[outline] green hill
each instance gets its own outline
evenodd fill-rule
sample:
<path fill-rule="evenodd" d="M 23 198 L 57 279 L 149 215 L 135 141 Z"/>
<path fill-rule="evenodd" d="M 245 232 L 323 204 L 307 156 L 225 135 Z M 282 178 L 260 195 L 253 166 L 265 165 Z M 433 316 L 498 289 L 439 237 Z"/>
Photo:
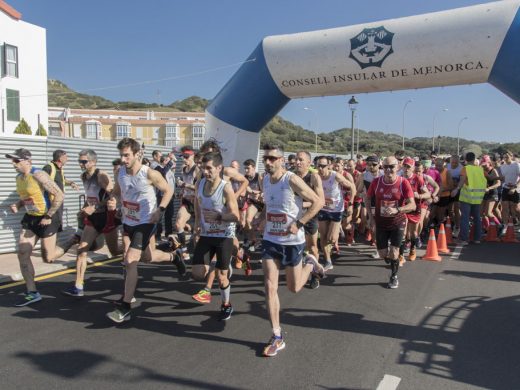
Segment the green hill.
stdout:
<path fill-rule="evenodd" d="M 70 89 L 63 82 L 56 80 L 48 80 L 48 106 L 93 109 L 146 110 L 188 112 L 204 112 L 210 101 L 197 96 L 192 96 L 182 100 L 175 101 L 168 105 L 127 101 L 113 102 L 102 97 L 79 93 Z M 267 124 L 261 132 L 261 143 L 268 142 L 281 142 L 285 147 L 286 151 L 294 151 L 303 150 L 314 151 L 316 140 L 315 133 L 284 119 L 277 115 Z M 359 152 L 365 155 L 372 153 L 384 156 L 393 153 L 401 148 L 401 136 L 396 134 L 389 134 L 379 131 L 371 131 L 359 130 Z M 318 134 L 318 152 L 328 154 L 350 154 L 351 146 L 351 130 L 347 127 L 330 132 Z M 473 150 L 478 156 L 482 153 L 501 153 L 508 149 L 520 155 L 520 143 L 514 143 L 498 145 L 496 143 L 482 142 L 460 139 L 461 150 Z M 431 138 L 419 137 L 418 138 L 406 139 L 405 148 L 410 155 L 417 155 L 431 152 Z M 456 153 L 457 138 L 452 137 L 441 137 L 436 140 L 436 146 L 440 141 L 442 155 Z"/>

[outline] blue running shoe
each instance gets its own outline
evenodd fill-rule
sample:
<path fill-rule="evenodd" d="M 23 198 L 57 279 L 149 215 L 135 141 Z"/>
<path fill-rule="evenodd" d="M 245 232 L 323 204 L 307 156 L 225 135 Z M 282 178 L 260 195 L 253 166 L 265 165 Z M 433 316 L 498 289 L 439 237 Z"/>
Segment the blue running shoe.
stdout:
<path fill-rule="evenodd" d="M 42 298 L 39 292 L 29 292 L 25 294 L 24 294 L 23 298 L 22 298 L 14 305 L 17 307 L 23 307 L 42 300 Z"/>
<path fill-rule="evenodd" d="M 79 289 L 74 285 L 73 285 L 68 288 L 64 290 L 62 290 L 62 294 L 69 296 L 76 297 L 83 297 L 84 295 L 84 289 Z"/>

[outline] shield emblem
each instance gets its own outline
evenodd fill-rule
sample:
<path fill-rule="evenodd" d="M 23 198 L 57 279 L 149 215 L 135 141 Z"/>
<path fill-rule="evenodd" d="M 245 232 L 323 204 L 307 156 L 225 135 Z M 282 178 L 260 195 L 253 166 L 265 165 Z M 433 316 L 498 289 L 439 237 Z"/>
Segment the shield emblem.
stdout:
<path fill-rule="evenodd" d="M 394 33 L 387 30 L 384 26 L 382 26 L 375 28 L 366 28 L 353 38 L 350 39 L 351 48 L 349 57 L 355 60 L 359 64 L 362 69 L 372 66 L 381 67 L 384 61 L 389 55 L 393 53 L 392 44 Z"/>

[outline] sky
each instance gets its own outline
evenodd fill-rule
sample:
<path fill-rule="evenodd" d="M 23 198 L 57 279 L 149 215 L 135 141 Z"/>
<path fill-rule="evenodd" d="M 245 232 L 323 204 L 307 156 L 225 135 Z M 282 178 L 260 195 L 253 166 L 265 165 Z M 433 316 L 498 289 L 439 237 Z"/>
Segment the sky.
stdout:
<path fill-rule="evenodd" d="M 99 95 L 115 101 L 129 101 L 154 102 L 166 104 L 195 95 L 210 99 L 215 96 L 264 37 L 271 35 L 286 34 L 332 28 L 451 9 L 486 2 L 469 0 L 439 0 L 433 1 L 399 0 L 356 1 L 352 0 L 206 0 L 179 1 L 175 0 L 96 0 L 82 1 L 60 0 L 6 0 L 22 14 L 22 20 L 47 28 L 47 77 L 60 80 L 76 91 Z M 456 136 L 460 125 L 461 138 L 500 143 L 520 141 L 520 106 L 489 84 L 473 85 L 355 95 L 359 103 L 356 115 L 356 128 L 400 134 L 403 128 L 403 110 L 407 100 L 412 100 L 405 109 L 405 137 L 431 137 L 435 117 L 435 134 Z M 279 113 L 282 117 L 311 131 L 326 132 L 351 127 L 351 116 L 347 103 L 351 96 L 294 99 Z"/>

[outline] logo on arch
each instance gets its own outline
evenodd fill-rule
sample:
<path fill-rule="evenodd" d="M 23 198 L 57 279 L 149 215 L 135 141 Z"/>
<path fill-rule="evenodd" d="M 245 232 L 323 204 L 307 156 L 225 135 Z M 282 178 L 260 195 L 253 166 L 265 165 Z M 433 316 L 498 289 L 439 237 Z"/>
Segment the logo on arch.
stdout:
<path fill-rule="evenodd" d="M 384 26 L 373 28 L 365 28 L 356 36 L 350 39 L 351 48 L 349 57 L 356 61 L 362 69 L 373 66 L 380 67 L 388 56 L 393 53 L 392 44 L 394 33 L 387 30 Z"/>

